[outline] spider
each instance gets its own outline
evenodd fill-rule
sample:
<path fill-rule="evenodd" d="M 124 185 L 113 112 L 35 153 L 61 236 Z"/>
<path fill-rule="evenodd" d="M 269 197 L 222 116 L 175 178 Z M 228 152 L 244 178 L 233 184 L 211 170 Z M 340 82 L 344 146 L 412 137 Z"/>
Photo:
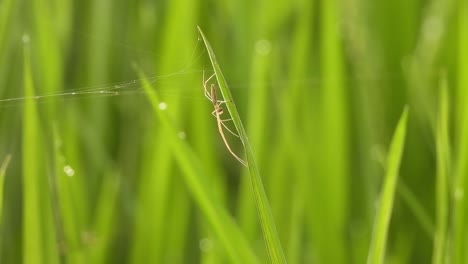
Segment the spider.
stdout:
<path fill-rule="evenodd" d="M 216 117 L 219 132 L 221 136 L 228 151 L 232 154 L 234 158 L 238 160 L 242 165 L 247 166 L 247 162 L 238 157 L 230 147 L 224 133 L 223 127 L 236 137 L 240 137 L 238 135 L 228 128 L 224 122 L 233 120 L 231 119 L 222 119 L 221 116 L 224 112 L 222 107 L 221 109 L 221 105 L 226 103 L 227 101 L 217 100 L 216 89 L 215 83 L 210 85 L 210 92 L 207 87 L 208 82 L 215 76 L 215 74 L 211 75 L 208 79 L 205 80 L 205 76 L 203 71 L 203 80 L 204 94 L 213 104 L 214 110 L 211 114 Z"/>

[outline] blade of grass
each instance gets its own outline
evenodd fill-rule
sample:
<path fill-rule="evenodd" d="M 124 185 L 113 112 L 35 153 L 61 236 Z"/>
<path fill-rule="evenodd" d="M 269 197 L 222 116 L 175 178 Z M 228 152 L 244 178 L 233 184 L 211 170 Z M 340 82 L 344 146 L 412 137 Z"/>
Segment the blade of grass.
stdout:
<path fill-rule="evenodd" d="M 453 236 L 453 263 L 458 264 L 466 263 L 467 258 L 466 241 L 467 230 L 466 215 L 467 211 L 466 194 L 468 188 L 467 184 L 468 166 L 468 104 L 466 103 L 468 98 L 468 77 L 466 73 L 468 69 L 468 5 L 467 1 L 459 1 L 458 14 L 459 40 L 458 47 L 459 51 L 458 58 L 458 84 L 457 95 L 458 99 L 457 134 L 456 146 L 459 146 L 457 150 L 457 164 L 455 168 L 455 181 L 452 196 L 454 200 L 454 204 L 453 217 L 454 221 Z"/>
<path fill-rule="evenodd" d="M 164 110 L 159 107 L 162 102 L 156 92 L 147 81 L 143 81 L 143 86 L 160 123 L 167 133 L 167 141 L 171 144 L 173 152 L 182 170 L 187 187 L 213 229 L 214 232 L 224 248 L 232 263 L 258 263 L 257 259 L 242 234 L 225 208 L 223 208 L 218 200 L 214 199 L 211 190 L 207 188 L 209 185 L 204 182 L 204 172 L 192 149 L 187 145 L 185 141 L 178 136 L 179 132 L 174 126 L 168 115 Z M 145 76 L 139 71 L 140 78 L 146 80 Z"/>
<path fill-rule="evenodd" d="M 313 239 L 314 245 L 317 249 L 317 261 L 325 263 L 347 263 L 350 253 L 346 238 L 346 233 L 350 212 L 349 196 L 351 172 L 350 159 L 348 155 L 350 151 L 349 128 L 349 101 L 347 89 L 345 85 L 345 68 L 342 43 L 340 39 L 340 1 L 332 0 L 321 3 L 319 8 L 320 18 L 318 25 L 320 29 L 319 39 L 320 43 L 319 68 L 322 82 L 319 94 L 320 98 L 318 110 L 319 114 L 319 141 L 316 148 L 320 149 L 320 153 L 315 157 L 318 158 L 316 172 L 311 179 L 311 183 L 313 190 L 309 195 L 313 209 L 309 211 L 311 221 L 309 227 L 314 234 Z"/>
<path fill-rule="evenodd" d="M 34 37 L 36 41 L 36 54 L 42 64 L 37 69 L 40 73 L 38 76 L 41 86 L 37 88 L 42 88 L 42 93 L 48 93 L 57 92 L 60 87 L 63 67 L 61 57 L 61 50 L 59 38 L 57 34 L 57 26 L 62 24 L 57 23 L 54 13 L 55 12 L 59 13 L 64 11 L 51 8 L 52 4 L 49 2 L 45 2 L 38 0 L 33 0 L 31 3 L 34 32 Z M 50 104 L 51 107 L 54 104 Z"/>
<path fill-rule="evenodd" d="M 138 190 L 138 206 L 136 210 L 136 215 L 132 247 L 130 254 L 130 263 L 155 263 L 162 262 L 162 258 L 165 250 L 163 242 L 167 234 L 164 223 L 166 219 L 170 196 L 169 198 L 171 170 L 170 171 L 172 155 L 167 154 L 170 149 L 170 144 L 165 140 L 167 137 L 165 132 L 159 132 L 152 126 L 146 128 L 146 132 L 144 136 L 146 142 L 152 142 L 143 152 L 142 158 L 142 173 Z M 159 234 L 155 237 L 153 234 Z"/>
<path fill-rule="evenodd" d="M 110 171 L 104 175 L 100 190 L 99 196 L 97 201 L 96 214 L 93 225 L 93 231 L 90 235 L 91 243 L 95 240 L 95 244 L 91 250 L 91 259 L 90 263 L 106 263 L 106 261 L 113 262 L 118 260 L 112 258 L 113 254 L 110 252 L 110 248 L 113 244 L 113 235 L 117 226 L 116 223 L 118 221 L 115 217 L 118 199 L 118 194 L 120 185 L 119 172 Z"/>
<path fill-rule="evenodd" d="M 378 210 L 375 221 L 367 263 L 374 264 L 384 263 L 386 243 L 388 238 L 388 231 L 392 212 L 395 193 L 401 160 L 403 152 L 406 133 L 406 129 L 408 116 L 408 109 L 405 108 L 396 128 L 390 147 L 387 159 L 387 170 L 383 185 L 382 192 L 380 198 Z"/>
<path fill-rule="evenodd" d="M 276 229 L 273 217 L 269 206 L 268 201 L 254 157 L 250 144 L 236 107 L 226 81 L 217 61 L 213 49 L 200 28 L 198 28 L 206 47 L 223 97 L 226 102 L 226 106 L 242 141 L 247 158 L 248 168 L 250 172 L 252 187 L 260 221 L 267 249 L 268 254 L 272 263 L 286 263 L 286 261 Z"/>
<path fill-rule="evenodd" d="M 7 44 L 6 38 L 8 26 L 10 21 L 9 22 L 12 12 L 14 0 L 6 0 L 6 1 L 2 1 L 0 4 L 0 57 L 3 57 L 3 53 L 5 49 L 5 45 Z"/>
<path fill-rule="evenodd" d="M 467 112 L 466 99 L 468 96 L 468 75 L 465 74 L 468 69 L 468 14 L 468 3 L 465 1 L 459 1 L 457 6 L 458 14 L 457 13 L 458 21 L 458 48 L 457 52 L 458 58 L 458 78 L 457 101 L 455 104 L 457 107 L 456 111 L 455 111 L 458 124 L 463 124 L 464 119 Z"/>
<path fill-rule="evenodd" d="M 57 180 L 55 173 L 49 173 L 49 169 L 53 171 L 55 168 L 46 167 L 51 159 L 53 155 L 46 155 L 54 152 L 53 147 L 44 140 L 38 140 L 41 134 L 46 138 L 53 137 L 52 126 L 52 120 L 55 120 L 60 113 L 57 109 L 56 98 L 52 97 L 47 105 L 43 105 L 40 109 L 44 109 L 44 117 L 40 122 L 40 126 L 33 130 L 36 134 L 36 140 L 40 147 L 37 154 L 36 162 L 41 162 L 42 169 L 41 173 L 36 172 L 36 178 L 39 178 L 39 201 L 41 210 L 42 220 L 41 226 L 42 232 L 42 253 L 43 257 L 42 261 L 46 263 L 52 263 L 58 261 L 58 253 L 57 240 L 62 242 L 64 233 L 57 194 Z M 65 18 L 66 15 L 61 5 L 52 7 L 53 3 L 34 0 L 30 2 L 31 21 L 32 35 L 34 38 L 34 54 L 33 58 L 37 58 L 40 65 L 35 63 L 35 60 L 31 65 L 37 75 L 33 76 L 38 83 L 37 88 L 38 93 L 53 93 L 59 91 L 62 86 L 64 65 L 62 63 L 62 55 L 63 48 L 61 40 L 57 33 L 58 26 L 65 26 L 65 23 L 58 23 L 54 12 L 61 13 Z"/>
<path fill-rule="evenodd" d="M 40 181 L 40 177 L 44 176 L 41 172 L 41 168 L 39 154 L 41 150 L 39 136 L 39 122 L 37 108 L 36 104 L 34 100 L 28 100 L 24 103 L 23 124 L 23 154 L 22 158 L 23 170 L 23 264 L 40 264 L 44 262 L 44 256 L 42 244 L 43 238 L 41 224 L 42 216 L 41 218 Z M 28 43 L 25 43 L 24 50 L 24 95 L 30 97 L 34 95 L 33 79 L 31 70 L 30 51 Z"/>
<path fill-rule="evenodd" d="M 284 93 L 282 97 L 289 101 L 283 105 L 289 109 L 284 116 L 288 122 L 282 122 L 282 134 L 279 138 L 288 138 L 289 146 L 290 159 L 284 162 L 285 170 L 278 171 L 278 166 L 273 167 L 277 173 L 283 173 L 289 175 L 283 171 L 288 171 L 287 167 L 292 165 L 295 169 L 295 177 L 293 185 L 290 186 L 288 191 L 294 191 L 291 200 L 287 201 L 286 208 L 290 208 L 290 214 L 289 227 L 287 231 L 288 239 L 288 243 L 285 247 L 288 263 L 300 263 L 304 262 L 303 258 L 307 231 L 306 226 L 307 204 L 309 193 L 311 164 L 309 156 L 304 149 L 314 149 L 313 139 L 316 132 L 314 125 L 315 118 L 313 104 L 309 99 L 312 98 L 311 89 L 304 90 L 299 80 L 306 78 L 310 75 L 312 56 L 312 51 L 314 47 L 314 41 L 315 37 L 310 29 L 314 27 L 315 23 L 314 17 L 317 1 L 306 0 L 295 2 L 298 4 L 297 8 L 299 12 L 297 25 L 295 29 L 292 50 L 294 51 L 291 55 L 289 73 L 290 85 L 290 89 L 284 89 Z M 297 128 L 291 131 L 290 124 L 297 124 Z M 301 112 L 308 116 L 306 119 L 303 115 L 296 114 Z M 311 148 L 304 147 L 305 144 L 312 146 Z M 283 151 L 280 151 L 279 155 L 284 156 Z M 283 199 L 281 194 L 277 199 Z M 303 148 L 299 153 L 297 150 Z M 284 160 L 283 156 L 279 160 Z"/>
<path fill-rule="evenodd" d="M 184 257 L 192 259 L 191 252 L 186 250 L 186 245 L 192 242 L 187 233 L 190 229 L 191 222 L 188 217 L 192 209 L 192 206 L 190 194 L 185 186 L 181 185 L 175 176 L 183 174 L 177 165 L 174 155 L 170 155 L 169 166 L 165 176 L 160 174 L 156 176 L 162 178 L 167 177 L 166 184 L 166 190 L 165 205 L 160 204 L 160 208 L 166 208 L 165 216 L 160 214 L 157 228 L 163 230 L 165 235 L 158 237 L 156 241 L 161 245 L 160 249 L 161 261 L 164 263 L 179 263 L 184 262 Z M 162 74 L 179 70 L 180 64 L 176 62 L 181 58 L 188 58 L 193 55 L 192 47 L 194 47 L 195 42 L 193 26 L 198 15 L 198 9 L 199 1 L 193 1 L 175 0 L 169 2 L 164 8 L 165 17 L 162 21 L 160 32 L 158 38 L 162 41 L 158 41 L 160 46 L 158 51 L 162 55 L 154 58 L 157 65 L 156 74 Z M 171 108 L 172 119 L 176 124 L 177 127 L 182 127 L 186 118 L 198 119 L 192 116 L 190 107 L 183 107 L 179 97 L 169 98 L 165 97 L 166 102 Z M 196 83 L 189 77 L 180 81 L 180 86 L 189 87 Z M 159 84 L 157 89 L 170 89 L 175 87 L 169 85 Z M 171 151 L 166 150 L 166 153 L 161 152 L 160 158 Z M 167 147 L 171 148 L 171 144 L 166 144 Z M 168 242 L 167 237 L 172 237 Z M 165 140 L 161 136 L 159 140 Z M 193 63 L 193 61 L 189 61 L 188 64 Z M 156 186 L 155 190 L 161 188 Z M 181 21 L 180 17 L 184 17 Z"/>
<path fill-rule="evenodd" d="M 55 176 L 57 183 L 57 198 L 59 206 L 60 218 L 60 222 L 57 221 L 57 226 L 59 223 L 63 233 L 60 237 L 59 244 L 66 263 L 83 263 L 85 260 L 83 252 L 80 248 L 81 244 L 81 239 L 80 228 L 82 227 L 81 223 L 76 204 L 76 201 L 79 201 L 81 192 L 76 192 L 77 177 L 73 168 L 66 163 L 66 159 L 62 149 L 63 142 L 56 125 L 54 125 L 53 130 L 55 169 Z"/>
<path fill-rule="evenodd" d="M 178 263 L 183 261 L 175 258 L 180 257 L 191 258 L 191 252 L 186 250 L 187 240 L 192 241 L 186 234 L 193 223 L 189 217 L 183 217 L 189 214 L 192 209 L 192 202 L 186 187 L 180 184 L 180 180 L 175 176 L 181 173 L 171 153 L 171 145 L 167 141 L 167 132 L 161 130 L 159 125 L 149 125 L 145 131 L 148 153 L 145 149 L 141 165 L 144 168 L 138 180 L 140 185 L 138 193 L 138 208 L 136 212 L 135 231 L 134 241 L 131 255 L 133 264 L 142 262 L 152 263 Z M 150 32 L 159 32 L 155 36 L 155 44 L 153 48 L 159 56 L 152 57 L 156 66 L 156 75 L 165 74 L 180 69 L 180 59 L 190 57 L 187 67 L 193 62 L 195 40 L 193 36 L 193 25 L 198 13 L 198 1 L 191 1 L 178 0 L 169 2 L 161 8 L 165 14 L 159 24 L 154 26 Z M 198 127 L 204 126 L 198 122 L 199 118 L 193 116 L 193 108 L 181 106 L 180 97 L 165 97 L 165 103 L 171 107 L 172 120 L 182 123 L 186 120 L 193 120 Z M 187 78 L 177 81 L 177 85 L 188 87 L 197 83 Z M 170 90 L 174 88 L 174 83 L 159 83 L 157 88 Z M 147 4 L 142 4 L 142 8 L 146 8 Z M 191 138 L 197 138 L 193 133 Z M 181 21 L 180 17 L 185 17 Z"/>
<path fill-rule="evenodd" d="M 448 226 L 448 212 L 449 208 L 448 199 L 448 181 L 450 153 L 449 142 L 449 133 L 448 129 L 449 125 L 449 109 L 447 80 L 445 75 L 441 77 L 439 111 L 439 115 L 436 129 L 437 161 L 436 190 L 436 227 L 434 239 L 434 246 L 432 264 L 440 264 L 444 263 L 446 252 L 446 246 Z"/>
<path fill-rule="evenodd" d="M 4 189 L 4 184 L 6 172 L 8 166 L 11 159 L 11 155 L 7 155 L 3 161 L 0 167 L 0 260 L 2 260 L 3 250 L 2 251 L 2 246 L 4 234 L 4 225 L 2 224 L 3 220 L 2 218 L 3 216 L 3 209 Z"/>
<path fill-rule="evenodd" d="M 380 60 L 382 54 L 371 44 L 376 39 L 370 29 L 370 25 L 366 20 L 369 16 L 368 3 L 360 0 L 345 0 L 342 9 L 347 11 L 343 13 L 343 27 L 346 38 L 346 44 L 348 53 L 351 58 L 350 62 L 355 69 L 359 76 L 367 76 L 358 80 L 351 96 L 351 103 L 355 105 L 357 114 L 352 126 L 356 129 L 359 140 L 351 140 L 351 148 L 355 149 L 351 162 L 354 168 L 360 168 L 350 184 L 351 195 L 350 214 L 351 221 L 359 221 L 359 227 L 352 234 L 353 245 L 351 247 L 354 263 L 365 263 L 367 256 L 374 209 L 372 201 L 376 184 L 378 164 L 368 161 L 372 160 L 371 152 L 366 150 L 371 149 L 374 143 L 379 141 L 380 132 L 378 122 L 381 122 L 385 107 L 375 107 L 375 105 L 383 106 L 381 97 L 381 93 L 386 90 L 379 82 L 380 89 L 375 89 L 375 84 L 370 81 L 379 71 L 382 64 Z"/>
<path fill-rule="evenodd" d="M 191 203 L 189 203 L 189 195 L 184 186 L 179 184 L 173 184 L 170 189 L 171 195 L 169 198 L 171 202 L 168 208 L 167 214 L 169 215 L 166 219 L 167 235 L 172 238 L 165 245 L 163 263 L 184 263 L 190 256 L 187 246 L 186 239 L 189 239 L 188 231 L 190 227 L 188 223 L 191 223 Z M 172 223 L 169 226 L 167 223 L 168 222 Z"/>
<path fill-rule="evenodd" d="M 54 220 L 54 202 L 52 190 L 52 185 L 46 171 L 47 157 L 48 150 L 42 138 L 44 132 L 39 117 L 39 113 L 36 101 L 33 99 L 24 101 L 23 120 L 22 146 L 23 196 L 23 263 L 48 263 L 53 264 L 59 262 L 59 258 L 57 243 L 56 228 Z M 35 92 L 32 69 L 29 36 L 24 36 L 24 96 L 34 98 Z"/>
<path fill-rule="evenodd" d="M 4 182 L 7 168 L 11 159 L 11 155 L 7 155 L 3 161 L 1 166 L 0 167 L 0 224 L 1 226 L 2 218 L 3 200 L 3 196 Z M 0 231 L 1 233 L 1 229 Z"/>

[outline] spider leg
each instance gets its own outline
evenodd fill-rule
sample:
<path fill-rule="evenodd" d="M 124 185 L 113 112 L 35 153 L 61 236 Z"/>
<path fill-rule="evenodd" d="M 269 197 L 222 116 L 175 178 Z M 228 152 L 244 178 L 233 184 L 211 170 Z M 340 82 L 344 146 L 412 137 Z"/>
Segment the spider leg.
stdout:
<path fill-rule="evenodd" d="M 209 78 L 205 80 L 204 70 L 203 72 L 203 84 L 206 88 L 206 85 L 210 80 L 211 79 L 217 74 L 215 73 L 209 77 Z"/>
<path fill-rule="evenodd" d="M 239 135 L 234 132 L 222 122 L 221 122 L 222 126 L 229 132 L 234 136 L 239 138 Z M 219 120 L 221 121 L 223 120 Z"/>
<path fill-rule="evenodd" d="M 210 80 L 215 74 L 211 75 L 206 81 L 205 79 L 204 70 L 203 73 L 203 81 L 204 93 L 205 97 L 209 99 L 213 103 L 214 109 L 211 114 L 216 118 L 218 126 L 219 133 L 223 140 L 226 147 L 233 157 L 240 162 L 243 166 L 248 166 L 248 163 L 240 158 L 234 153 L 230 147 L 226 138 L 223 131 L 223 127 L 233 135 L 239 138 L 239 136 L 226 126 L 225 121 L 229 121 L 233 119 L 224 119 L 226 120 L 221 119 L 221 114 L 223 114 L 223 109 L 219 106 L 226 103 L 226 101 L 218 100 L 216 94 L 215 84 L 211 84 L 210 93 L 208 90 L 207 85 Z"/>
<path fill-rule="evenodd" d="M 213 102 L 213 98 L 211 96 L 208 92 L 206 88 L 207 87 L 204 87 L 205 91 L 204 94 L 207 99 L 212 102 Z"/>
<path fill-rule="evenodd" d="M 207 85 L 211 78 L 212 78 L 216 75 L 215 74 L 211 75 L 208 79 L 205 80 L 205 73 L 203 70 L 203 80 L 204 94 L 207 99 L 213 102 L 213 99 L 208 90 Z"/>
<path fill-rule="evenodd" d="M 231 118 L 227 119 L 221 119 L 219 111 L 219 109 L 223 110 L 220 108 L 217 109 L 215 109 L 212 113 L 212 115 L 216 117 L 217 119 L 225 129 L 233 135 L 237 137 L 239 137 L 239 135 L 232 131 L 224 122 L 230 121 L 232 120 Z"/>
<path fill-rule="evenodd" d="M 203 70 L 203 80 L 204 94 L 206 98 L 214 103 L 213 101 L 213 97 L 210 93 L 210 92 L 207 87 L 208 82 L 215 76 L 215 73 L 209 77 L 209 78 L 205 80 L 205 76 L 204 74 L 205 72 Z M 216 100 L 219 105 L 224 104 L 228 101 L 225 100 Z M 212 85 L 214 85 L 213 83 Z"/>
<path fill-rule="evenodd" d="M 221 124 L 224 124 L 218 120 L 218 127 L 219 133 L 221 136 L 224 142 L 226 147 L 228 150 L 236 160 L 238 160 L 242 165 L 247 166 L 248 166 L 248 163 L 236 155 L 230 147 L 226 138 L 223 132 Z"/>

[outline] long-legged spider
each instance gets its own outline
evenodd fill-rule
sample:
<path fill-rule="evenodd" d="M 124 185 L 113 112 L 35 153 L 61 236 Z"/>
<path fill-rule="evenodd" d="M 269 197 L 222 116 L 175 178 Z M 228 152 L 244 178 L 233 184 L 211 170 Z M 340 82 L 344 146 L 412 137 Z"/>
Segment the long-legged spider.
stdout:
<path fill-rule="evenodd" d="M 238 135 L 228 128 L 223 122 L 233 120 L 231 119 L 222 119 L 221 116 L 224 113 L 223 108 L 220 107 L 227 102 L 222 100 L 217 100 L 216 89 L 215 84 L 211 84 L 210 89 L 210 93 L 208 90 L 207 85 L 210 80 L 215 76 L 215 74 L 211 75 L 208 79 L 205 80 L 205 76 L 203 71 L 203 80 L 204 94 L 213 104 L 214 110 L 211 114 L 216 117 L 218 128 L 219 133 L 221 136 L 228 151 L 232 154 L 234 158 L 238 160 L 242 165 L 247 166 L 247 162 L 238 157 L 231 148 L 224 134 L 223 127 L 232 134 L 237 137 L 239 137 Z"/>

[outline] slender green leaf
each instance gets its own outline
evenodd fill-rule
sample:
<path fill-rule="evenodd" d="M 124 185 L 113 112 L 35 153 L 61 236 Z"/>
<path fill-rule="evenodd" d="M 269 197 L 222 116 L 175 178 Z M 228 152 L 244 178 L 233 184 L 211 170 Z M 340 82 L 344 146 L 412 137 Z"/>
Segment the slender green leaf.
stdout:
<path fill-rule="evenodd" d="M 395 193 L 401 160 L 403 152 L 406 133 L 406 128 L 408 116 L 408 110 L 406 107 L 396 128 L 390 147 L 387 159 L 386 173 L 381 194 L 377 214 L 375 220 L 371 243 L 367 263 L 372 264 L 377 264 L 384 263 L 386 245 L 388 238 L 388 233 L 393 207 Z"/>
<path fill-rule="evenodd" d="M 468 98 L 468 77 L 466 73 L 468 69 L 468 5 L 467 1 L 459 1 L 458 11 L 459 33 L 458 54 L 457 52 L 458 64 L 458 75 L 457 100 L 458 104 L 457 119 L 456 143 L 457 149 L 456 166 L 454 169 L 455 178 L 452 196 L 454 200 L 453 211 L 453 263 L 458 264 L 466 263 L 468 258 L 467 243 L 466 237 L 468 233 L 467 222 L 467 202 L 466 193 L 468 189 L 468 132 L 468 104 L 466 103 Z"/>
<path fill-rule="evenodd" d="M 5 48 L 5 44 L 7 43 L 6 39 L 8 26 L 10 22 L 12 11 L 14 1 L 12 0 L 5 0 L 0 3 L 0 57 L 1 57 L 5 54 L 2 54 Z"/>
<path fill-rule="evenodd" d="M 39 135 L 40 128 L 36 102 L 33 100 L 27 100 L 24 105 L 23 124 L 23 155 L 22 159 L 23 167 L 23 258 L 23 264 L 40 264 L 44 263 L 43 241 L 42 227 L 41 204 L 40 193 L 41 189 L 40 178 L 44 176 L 41 172 L 39 153 L 41 149 Z M 26 96 L 34 96 L 33 78 L 31 70 L 30 51 L 29 43 L 26 43 L 24 49 L 24 90 Z"/>
<path fill-rule="evenodd" d="M 60 227 L 64 229 L 59 242 L 62 250 L 66 253 L 64 257 L 67 263 L 81 263 L 85 260 L 83 250 L 80 250 L 81 244 L 81 239 L 80 228 L 82 224 L 78 215 L 76 202 L 80 201 L 82 192 L 76 192 L 77 188 L 74 188 L 78 179 L 82 175 L 77 176 L 73 167 L 68 164 L 62 149 L 63 143 L 56 125 L 53 129 L 54 150 L 55 172 L 55 177 L 57 184 L 57 196 L 59 207 Z"/>
<path fill-rule="evenodd" d="M 217 61 L 213 50 L 210 44 L 200 28 L 198 28 L 206 47 L 215 73 L 218 84 L 231 117 L 242 141 L 247 158 L 248 168 L 250 172 L 252 187 L 260 221 L 268 253 L 272 263 L 286 263 L 286 261 L 277 232 L 274 221 L 258 169 L 247 135 L 243 126 L 232 96 L 220 67 Z"/>
<path fill-rule="evenodd" d="M 446 252 L 447 247 L 446 244 L 447 240 L 449 204 L 449 191 L 448 187 L 449 179 L 449 166 L 450 155 L 448 121 L 449 123 L 449 109 L 447 79 L 445 75 L 441 78 L 439 115 L 435 130 L 436 143 L 437 147 L 437 165 L 436 188 L 436 228 L 434 238 L 434 249 L 432 261 L 433 264 L 441 264 L 445 262 Z"/>
<path fill-rule="evenodd" d="M 92 240 L 95 240 L 91 253 L 91 263 L 106 263 L 106 260 L 110 259 L 108 255 L 111 255 L 110 248 L 112 245 L 113 237 L 115 230 L 117 220 L 115 217 L 115 212 L 117 207 L 118 195 L 120 184 L 120 177 L 118 173 L 111 171 L 106 174 L 101 185 L 99 197 L 97 203 L 95 220 L 93 224 L 93 231 L 90 235 Z"/>
<path fill-rule="evenodd" d="M 335 0 L 321 2 L 319 10 L 320 44 L 319 66 L 321 73 L 320 77 L 322 81 L 319 95 L 321 99 L 316 101 L 320 131 L 317 133 L 316 146 L 321 151 L 315 155 L 316 170 L 310 181 L 312 190 L 309 197 L 312 207 L 309 211 L 310 225 L 313 241 L 317 248 L 317 262 L 345 264 L 351 256 L 345 233 L 350 214 L 349 189 L 351 185 L 351 158 L 346 154 L 350 152 L 349 127 L 349 104 L 347 88 L 345 84 L 345 67 L 342 43 L 340 39 L 340 14 L 339 1 Z"/>
<path fill-rule="evenodd" d="M 7 155 L 1 164 L 0 169 L 0 225 L 2 221 L 2 215 L 4 191 L 4 182 L 7 168 L 11 159 L 11 155 Z"/>

